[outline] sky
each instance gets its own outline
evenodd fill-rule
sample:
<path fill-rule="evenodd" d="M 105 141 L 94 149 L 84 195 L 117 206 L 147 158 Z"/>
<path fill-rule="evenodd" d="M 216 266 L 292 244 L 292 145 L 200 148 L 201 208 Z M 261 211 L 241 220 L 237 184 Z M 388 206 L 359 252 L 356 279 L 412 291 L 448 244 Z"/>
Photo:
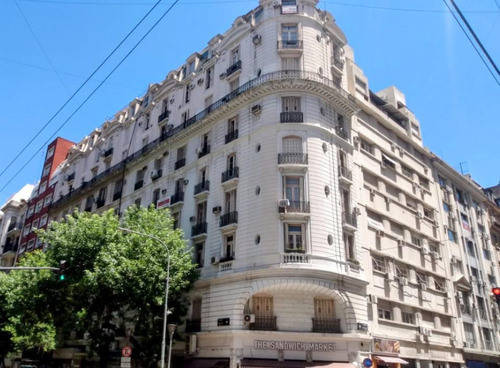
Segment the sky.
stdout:
<path fill-rule="evenodd" d="M 83 138 L 135 98 L 143 96 L 149 84 L 161 82 L 170 70 L 179 68 L 193 52 L 202 50 L 214 35 L 225 32 L 237 17 L 256 7 L 259 0 L 180 0 L 74 116 L 61 128 L 63 124 L 172 4 L 174 0 L 163 0 L 101 69 L 6 171 L 7 166 L 126 35 L 153 6 L 156 0 L 0 0 L 0 109 L 0 190 L 0 204 L 28 183 L 36 183 L 40 177 L 47 143 L 59 136 L 77 142 Z M 341 0 L 337 1 L 320 1 L 318 6 L 331 12 L 354 50 L 356 62 L 368 77 L 370 89 L 376 92 L 394 84 L 405 94 L 407 105 L 420 121 L 424 144 L 458 170 L 469 174 L 484 187 L 496 185 L 500 180 L 500 87 L 467 39 L 442 0 Z M 500 0 L 455 0 L 496 64 L 500 64 Z"/>

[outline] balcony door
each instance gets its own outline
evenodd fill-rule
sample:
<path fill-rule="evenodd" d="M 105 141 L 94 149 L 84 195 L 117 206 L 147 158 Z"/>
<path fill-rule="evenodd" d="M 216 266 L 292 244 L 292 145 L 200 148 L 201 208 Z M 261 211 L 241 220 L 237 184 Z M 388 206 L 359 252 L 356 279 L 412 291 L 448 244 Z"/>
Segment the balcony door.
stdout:
<path fill-rule="evenodd" d="M 284 47 L 292 47 L 297 45 L 298 39 L 298 28 L 297 24 L 283 24 L 281 28 L 281 36 Z"/>
<path fill-rule="evenodd" d="M 301 105 L 300 97 L 290 96 L 286 97 L 282 97 L 282 111 L 285 112 L 300 112 L 301 110 L 300 103 Z"/>
<path fill-rule="evenodd" d="M 225 205 L 225 213 L 227 214 L 236 211 L 236 189 L 226 192 Z"/>
<path fill-rule="evenodd" d="M 201 224 L 206 222 L 206 216 L 207 208 L 206 201 L 198 203 L 197 208 L 197 224 Z"/>

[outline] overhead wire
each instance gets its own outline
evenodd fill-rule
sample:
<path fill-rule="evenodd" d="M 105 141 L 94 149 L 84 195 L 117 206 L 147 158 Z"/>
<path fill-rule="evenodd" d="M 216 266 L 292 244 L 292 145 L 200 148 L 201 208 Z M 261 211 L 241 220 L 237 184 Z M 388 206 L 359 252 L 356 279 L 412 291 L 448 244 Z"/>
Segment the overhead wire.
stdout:
<path fill-rule="evenodd" d="M 175 6 L 179 0 L 176 0 L 161 16 L 135 44 L 129 51 L 120 61 L 107 75 L 104 79 L 77 108 L 58 128 L 47 140 L 30 158 L 14 175 L 0 190 L 0 192 L 4 190 L 25 167 L 35 158 L 37 154 L 43 150 L 50 141 L 66 124 L 85 104 L 99 89 L 106 81 L 121 65 L 143 41 L 156 27 L 171 10 Z"/>
<path fill-rule="evenodd" d="M 0 177 L 9 169 L 34 141 L 47 127 L 59 114 L 69 103 L 83 88 L 91 79 L 111 57 L 123 44 L 130 36 L 143 22 L 160 3 L 163 0 L 158 0 L 154 5 L 139 21 L 107 56 L 99 65 L 86 79 L 79 87 L 64 103 L 52 116 L 37 132 L 24 146 L 21 150 L 9 163 L 0 173 Z"/>
<path fill-rule="evenodd" d="M 449 5 L 446 0 L 443 0 L 443 1 L 447 7 L 461 29 L 475 50 L 478 55 L 481 59 L 488 70 L 498 85 L 500 86 L 500 82 L 497 79 L 495 75 L 491 70 L 488 64 L 468 34 L 462 25 Z"/>

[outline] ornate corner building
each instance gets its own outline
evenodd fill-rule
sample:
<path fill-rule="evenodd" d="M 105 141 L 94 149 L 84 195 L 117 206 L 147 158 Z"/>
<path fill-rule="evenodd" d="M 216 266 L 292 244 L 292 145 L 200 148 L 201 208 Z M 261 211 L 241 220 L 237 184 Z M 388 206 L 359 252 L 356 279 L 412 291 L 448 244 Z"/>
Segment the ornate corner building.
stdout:
<path fill-rule="evenodd" d="M 193 53 L 179 69 L 170 72 L 163 82 L 150 85 L 147 92 L 67 151 L 67 157 L 51 176 L 53 200 L 49 207 L 49 220 L 58 220 L 75 209 L 99 213 L 113 207 L 119 214 L 130 205 L 169 207 L 176 226 L 183 230 L 192 247 L 194 261 L 199 265 L 200 279 L 192 293 L 190 312 L 184 328 L 187 344 L 178 344 L 173 354 L 183 356 L 187 367 L 311 367 L 329 362 L 331 367 L 361 367 L 367 357 L 377 366 L 427 368 L 496 367 L 499 360 L 498 309 L 488 293 L 499 277 L 489 232 L 488 198 L 477 184 L 464 177 L 423 147 L 419 121 L 406 106 L 405 95 L 393 86 L 377 93 L 370 90 L 368 80 L 354 60 L 354 53 L 331 14 L 316 7 L 318 0 L 261 0 L 258 7 L 237 19 L 226 33 L 213 37 L 203 51 Z"/>

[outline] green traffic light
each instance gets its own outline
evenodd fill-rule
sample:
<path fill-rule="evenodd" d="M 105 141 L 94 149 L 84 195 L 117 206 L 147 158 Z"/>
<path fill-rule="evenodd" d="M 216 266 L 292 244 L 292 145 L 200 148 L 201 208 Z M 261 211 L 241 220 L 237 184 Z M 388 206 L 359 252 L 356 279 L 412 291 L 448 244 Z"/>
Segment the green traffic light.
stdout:
<path fill-rule="evenodd" d="M 60 281 L 64 281 L 66 277 L 65 275 L 60 275 L 59 278 Z"/>

